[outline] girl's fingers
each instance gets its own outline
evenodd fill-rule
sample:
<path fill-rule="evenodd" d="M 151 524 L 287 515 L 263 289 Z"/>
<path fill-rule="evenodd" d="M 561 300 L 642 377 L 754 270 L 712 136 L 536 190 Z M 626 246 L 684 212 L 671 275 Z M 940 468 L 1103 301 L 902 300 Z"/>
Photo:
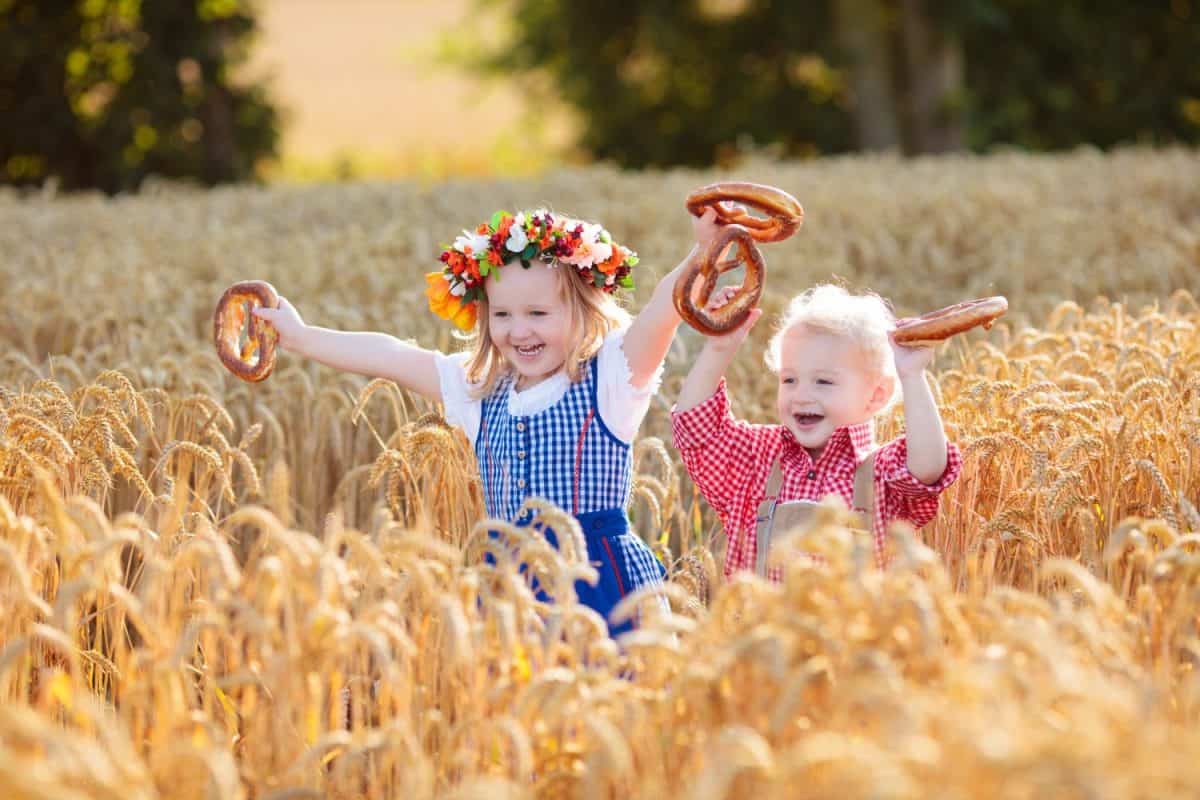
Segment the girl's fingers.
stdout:
<path fill-rule="evenodd" d="M 252 313 L 256 316 L 270 321 L 277 317 L 281 312 L 289 312 L 293 310 L 290 303 L 284 297 L 279 297 L 279 305 L 275 308 L 260 306 L 252 309 Z"/>

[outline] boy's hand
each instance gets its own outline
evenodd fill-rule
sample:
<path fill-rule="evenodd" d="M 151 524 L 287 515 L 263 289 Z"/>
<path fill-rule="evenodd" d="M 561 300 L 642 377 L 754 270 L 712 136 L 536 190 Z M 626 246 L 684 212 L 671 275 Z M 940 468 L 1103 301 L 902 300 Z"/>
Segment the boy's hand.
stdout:
<path fill-rule="evenodd" d="M 279 345 L 287 349 L 292 348 L 297 339 L 306 326 L 299 314 L 286 298 L 280 296 L 278 308 L 269 308 L 261 307 L 253 309 L 252 313 L 271 324 L 278 331 Z"/>
<path fill-rule="evenodd" d="M 935 349 L 931 346 L 908 346 L 897 343 L 894 338 L 894 330 L 889 335 L 889 341 L 892 347 L 895 365 L 898 376 L 902 379 L 918 375 L 923 371 L 933 362 L 935 355 Z M 897 320 L 898 324 L 905 320 Z"/>
<path fill-rule="evenodd" d="M 763 312 L 761 308 L 755 306 L 750 312 L 746 320 L 738 327 L 721 336 L 708 337 L 706 341 L 706 347 L 715 350 L 725 352 L 736 350 L 746 338 L 750 330 L 761 316 Z M 714 311 L 726 305 L 738 291 L 738 286 L 725 286 L 714 292 L 706 306 L 707 311 Z"/>

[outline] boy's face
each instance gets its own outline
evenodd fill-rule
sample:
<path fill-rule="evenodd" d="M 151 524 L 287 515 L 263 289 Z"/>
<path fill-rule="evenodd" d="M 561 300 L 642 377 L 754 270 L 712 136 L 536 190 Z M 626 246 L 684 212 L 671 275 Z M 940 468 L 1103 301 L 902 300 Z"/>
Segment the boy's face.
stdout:
<path fill-rule="evenodd" d="M 527 269 L 514 262 L 502 268 L 499 281 L 489 277 L 485 284 L 488 301 L 488 323 L 491 339 L 517 374 L 517 388 L 523 390 L 537 384 L 556 373 L 564 365 L 569 345 L 570 312 L 564 299 L 559 271 L 538 263 Z"/>
<path fill-rule="evenodd" d="M 860 345 L 847 337 L 796 327 L 786 333 L 781 343 L 777 407 L 780 421 L 816 460 L 836 428 L 866 422 L 882 408 L 890 396 L 892 379 L 878 374 Z"/>

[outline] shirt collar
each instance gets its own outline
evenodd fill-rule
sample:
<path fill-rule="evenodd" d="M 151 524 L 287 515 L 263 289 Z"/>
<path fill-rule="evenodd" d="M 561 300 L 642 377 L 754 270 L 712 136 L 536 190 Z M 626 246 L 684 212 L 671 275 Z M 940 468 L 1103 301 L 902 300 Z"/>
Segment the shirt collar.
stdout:
<path fill-rule="evenodd" d="M 873 419 L 861 423 L 835 428 L 821 456 L 822 460 L 833 453 L 844 452 L 848 446 L 852 453 L 855 467 L 864 462 L 875 448 Z M 785 426 L 781 426 L 783 447 L 781 454 L 781 463 L 794 463 L 798 461 L 807 468 L 813 462 L 807 450 L 797 442 L 791 431 Z"/>

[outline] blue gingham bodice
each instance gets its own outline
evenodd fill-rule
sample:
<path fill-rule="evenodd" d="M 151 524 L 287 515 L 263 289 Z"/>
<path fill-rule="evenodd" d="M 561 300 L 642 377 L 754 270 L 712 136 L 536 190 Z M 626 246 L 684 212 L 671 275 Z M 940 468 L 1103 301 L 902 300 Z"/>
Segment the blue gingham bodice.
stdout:
<path fill-rule="evenodd" d="M 583 380 L 571 384 L 560 400 L 536 414 L 521 416 L 509 414 L 508 399 L 513 376 L 504 377 L 482 402 L 481 423 L 474 447 L 483 484 L 488 515 L 500 519 L 514 520 L 523 501 L 531 496 L 549 500 L 569 513 L 578 514 L 611 509 L 625 509 L 630 498 L 632 469 L 630 446 L 616 438 L 606 427 L 598 412 L 596 397 L 597 361 L 593 358 L 585 370 Z"/>

